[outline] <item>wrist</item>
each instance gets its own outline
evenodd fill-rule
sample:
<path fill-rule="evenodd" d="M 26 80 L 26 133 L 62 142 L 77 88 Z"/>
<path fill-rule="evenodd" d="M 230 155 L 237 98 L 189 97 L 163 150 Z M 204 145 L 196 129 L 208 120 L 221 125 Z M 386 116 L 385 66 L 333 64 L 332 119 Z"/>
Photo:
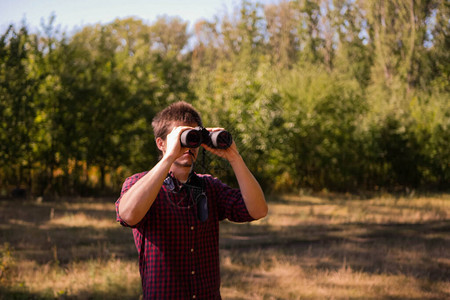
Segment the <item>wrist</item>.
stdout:
<path fill-rule="evenodd" d="M 160 163 L 164 164 L 168 164 L 170 166 L 174 163 L 176 159 L 177 159 L 175 155 L 170 155 L 172 154 L 165 153 L 162 158 L 161 157 Z"/>
<path fill-rule="evenodd" d="M 232 165 L 242 162 L 243 160 L 240 154 L 239 153 L 235 153 L 237 154 L 234 154 L 228 157 L 228 160 L 231 165 Z"/>

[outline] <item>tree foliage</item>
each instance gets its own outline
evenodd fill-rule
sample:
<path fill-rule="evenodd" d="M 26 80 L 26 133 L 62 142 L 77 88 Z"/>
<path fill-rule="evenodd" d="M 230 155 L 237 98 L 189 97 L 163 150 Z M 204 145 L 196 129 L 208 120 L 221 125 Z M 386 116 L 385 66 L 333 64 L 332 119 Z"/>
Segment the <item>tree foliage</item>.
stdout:
<path fill-rule="evenodd" d="M 105 25 L 89 25 L 69 36 L 58 28 L 52 15 L 39 33 L 30 33 L 28 28 L 11 25 L 0 37 L 0 191 L 5 196 L 13 187 L 26 187 L 32 195 L 86 195 L 117 192 L 125 176 L 151 168 L 158 158 L 150 126 L 151 120 L 157 111 L 175 101 L 184 100 L 192 103 L 201 111 L 206 126 L 222 126 L 231 131 L 246 161 L 267 191 L 297 191 L 302 188 L 354 191 L 358 189 L 445 188 L 450 181 L 449 30 L 450 5 L 444 0 L 409 1 L 310 0 L 282 1 L 269 5 L 243 0 L 238 6 L 223 12 L 210 21 L 203 20 L 195 24 L 192 33 L 187 31 L 187 23 L 180 18 L 160 17 L 151 25 L 137 18 L 119 19 Z M 208 157 L 205 170 L 232 180 L 231 169 L 221 167 L 220 160 Z"/>

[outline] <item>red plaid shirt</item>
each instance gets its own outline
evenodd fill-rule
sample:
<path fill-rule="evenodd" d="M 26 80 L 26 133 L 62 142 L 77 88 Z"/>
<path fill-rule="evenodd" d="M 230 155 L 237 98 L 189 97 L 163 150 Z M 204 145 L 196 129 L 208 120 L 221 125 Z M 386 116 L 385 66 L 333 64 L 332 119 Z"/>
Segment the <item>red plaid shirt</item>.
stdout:
<path fill-rule="evenodd" d="M 192 205 L 192 194 L 183 189 L 176 193 L 170 192 L 164 183 L 156 199 L 140 223 L 133 227 L 133 234 L 139 257 L 139 266 L 142 282 L 144 299 L 220 299 L 219 240 L 219 221 L 226 219 L 236 222 L 253 221 L 247 210 L 239 190 L 231 188 L 209 175 L 197 175 L 204 179 L 208 205 L 209 218 L 204 222 L 200 221 L 196 215 L 196 207 Z M 121 196 L 148 172 L 143 172 L 127 178 L 123 185 L 120 198 L 116 202 L 117 219 L 123 226 L 128 226 L 120 217 L 118 209 Z"/>

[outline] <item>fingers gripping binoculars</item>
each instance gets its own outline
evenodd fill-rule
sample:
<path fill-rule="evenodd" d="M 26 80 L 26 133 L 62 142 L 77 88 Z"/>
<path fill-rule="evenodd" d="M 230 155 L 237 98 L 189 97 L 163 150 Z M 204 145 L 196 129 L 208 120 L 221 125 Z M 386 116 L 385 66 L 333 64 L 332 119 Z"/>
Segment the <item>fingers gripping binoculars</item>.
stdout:
<path fill-rule="evenodd" d="M 226 149 L 230 147 L 232 143 L 232 138 L 231 134 L 227 131 L 223 130 L 211 132 L 206 129 L 202 127 L 194 127 L 196 128 L 183 131 L 180 137 L 181 146 L 189 148 L 198 148 L 201 144 L 205 144 L 211 148 L 222 149 Z"/>

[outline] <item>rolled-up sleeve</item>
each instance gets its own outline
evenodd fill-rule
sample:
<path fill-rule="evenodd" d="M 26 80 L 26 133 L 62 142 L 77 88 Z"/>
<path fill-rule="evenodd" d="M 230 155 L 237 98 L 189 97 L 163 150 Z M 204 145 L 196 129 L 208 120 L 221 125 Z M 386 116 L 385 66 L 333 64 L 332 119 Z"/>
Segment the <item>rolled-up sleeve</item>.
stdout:
<path fill-rule="evenodd" d="M 207 177 L 207 183 L 211 189 L 217 202 L 219 220 L 227 219 L 234 222 L 249 222 L 255 220 L 255 219 L 251 217 L 247 209 L 243 198 L 241 193 L 239 189 L 232 188 L 225 184 L 220 181 L 219 179 L 211 177 Z"/>
<path fill-rule="evenodd" d="M 119 208 L 120 201 L 124 194 L 139 180 L 148 172 L 142 172 L 129 177 L 125 180 L 122 186 L 120 197 L 116 200 L 115 204 L 116 214 L 116 221 L 120 223 L 122 226 L 131 227 L 137 227 L 135 226 L 131 226 L 129 225 L 120 217 Z"/>

